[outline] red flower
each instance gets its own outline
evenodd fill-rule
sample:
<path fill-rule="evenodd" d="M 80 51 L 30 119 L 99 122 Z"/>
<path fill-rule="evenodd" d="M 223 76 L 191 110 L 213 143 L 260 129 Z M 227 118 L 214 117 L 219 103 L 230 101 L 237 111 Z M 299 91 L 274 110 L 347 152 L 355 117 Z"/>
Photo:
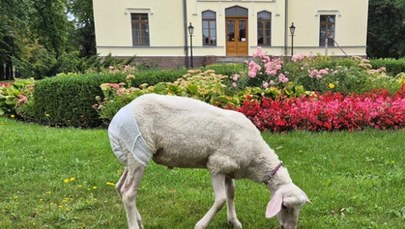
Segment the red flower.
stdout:
<path fill-rule="evenodd" d="M 303 129 L 312 131 L 329 130 L 347 130 L 352 131 L 366 128 L 393 129 L 401 128 L 405 127 L 405 86 L 403 86 L 393 97 L 385 90 L 376 90 L 362 95 L 354 94 L 344 96 L 339 93 L 327 93 L 323 95 L 318 94 L 313 97 L 288 98 L 282 97 L 274 100 L 270 98 L 264 98 L 260 101 L 254 101 L 246 100 L 238 110 L 243 113 L 261 130 L 267 130 L 279 132 L 283 132 L 288 130 Z"/>

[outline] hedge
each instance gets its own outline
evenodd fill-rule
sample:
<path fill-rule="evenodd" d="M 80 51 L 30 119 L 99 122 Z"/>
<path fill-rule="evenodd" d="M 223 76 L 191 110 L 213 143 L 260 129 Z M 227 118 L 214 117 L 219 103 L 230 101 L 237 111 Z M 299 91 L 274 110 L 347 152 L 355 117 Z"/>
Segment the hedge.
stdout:
<path fill-rule="evenodd" d="M 173 82 L 187 73 L 187 69 L 173 69 L 171 70 L 152 70 L 138 71 L 134 73 L 135 78 L 132 81 L 132 86 L 137 87 L 138 87 L 142 84 L 146 83 L 149 85 L 154 85 L 160 82 Z"/>
<path fill-rule="evenodd" d="M 248 68 L 247 69 L 247 64 L 243 63 L 233 63 L 229 64 L 215 64 L 209 65 L 200 69 L 203 71 L 210 70 L 214 70 L 216 74 L 220 74 L 226 76 L 231 76 L 234 74 L 239 74 L 242 72 L 246 72 Z"/>
<path fill-rule="evenodd" d="M 68 126 L 88 128 L 97 127 L 103 124 L 93 105 L 97 103 L 96 96 L 103 96 L 100 85 L 104 83 L 116 83 L 125 82 L 127 75 L 121 72 L 116 73 L 89 73 L 80 75 L 76 74 L 64 74 L 54 77 L 36 81 L 33 96 L 33 101 L 20 108 L 17 112 L 22 117 L 28 120 L 53 126 Z M 132 86 L 138 86 L 145 83 L 149 85 L 154 85 L 160 82 L 172 82 L 182 76 L 186 71 L 184 68 L 177 70 L 155 70 L 134 72 L 135 78 L 131 81 Z"/>
<path fill-rule="evenodd" d="M 377 69 L 383 67 L 385 67 L 388 74 L 395 76 L 396 75 L 402 72 L 405 72 L 405 58 L 397 59 L 387 58 L 383 58 L 381 59 L 372 59 L 370 60 L 370 64 L 371 64 L 373 69 Z"/>
<path fill-rule="evenodd" d="M 96 103 L 95 96 L 102 96 L 102 92 L 99 85 L 106 82 L 121 82 L 125 80 L 126 75 L 122 74 L 100 74 L 92 73 L 81 75 L 63 75 L 55 77 L 43 79 L 36 82 L 33 97 L 33 103 L 29 104 L 29 107 L 24 109 L 23 116 L 37 122 L 55 126 L 94 127 L 101 125 L 97 112 L 91 106 Z"/>

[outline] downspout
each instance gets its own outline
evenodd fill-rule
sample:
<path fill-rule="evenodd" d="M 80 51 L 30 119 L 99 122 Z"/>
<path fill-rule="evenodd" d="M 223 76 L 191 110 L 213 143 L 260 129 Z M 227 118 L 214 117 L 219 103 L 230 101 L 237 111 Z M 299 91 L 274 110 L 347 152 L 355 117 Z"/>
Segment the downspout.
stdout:
<path fill-rule="evenodd" d="M 284 56 L 287 56 L 288 42 L 288 31 L 287 27 L 288 23 L 288 0 L 285 0 L 285 20 L 284 24 L 285 22 L 284 29 Z"/>
<path fill-rule="evenodd" d="M 188 37 L 187 20 L 187 0 L 183 0 L 183 18 L 184 36 L 184 43 L 185 61 L 184 59 L 185 67 L 188 68 L 189 66 L 188 47 Z"/>

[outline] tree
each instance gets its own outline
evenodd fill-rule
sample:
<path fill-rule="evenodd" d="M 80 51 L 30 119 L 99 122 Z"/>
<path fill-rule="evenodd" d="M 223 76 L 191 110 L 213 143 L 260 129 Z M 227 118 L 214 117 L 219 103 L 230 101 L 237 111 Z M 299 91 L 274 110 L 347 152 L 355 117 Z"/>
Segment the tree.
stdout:
<path fill-rule="evenodd" d="M 88 57 L 96 55 L 96 51 L 95 32 L 94 24 L 93 9 L 92 0 L 67 0 L 68 11 L 72 16 L 73 21 L 76 29 L 72 32 L 71 36 L 72 45 L 81 52 L 81 56 Z"/>
<path fill-rule="evenodd" d="M 8 80 L 12 79 L 13 75 L 13 67 L 12 58 L 19 55 L 21 51 L 23 37 L 29 37 L 30 31 L 28 24 L 29 24 L 29 16 L 32 11 L 30 8 L 29 1 L 27 0 L 0 0 L 0 80 Z"/>
<path fill-rule="evenodd" d="M 38 38 L 41 44 L 43 44 L 46 49 L 51 52 L 55 52 L 57 58 L 64 53 L 67 47 L 68 33 L 69 23 L 67 19 L 66 12 L 67 14 L 66 6 L 64 0 L 33 0 L 33 6 L 36 10 L 34 19 L 35 23 L 35 31 L 38 35 Z"/>
<path fill-rule="evenodd" d="M 405 0 L 370 0 L 369 3 L 368 40 L 367 42 L 368 46 L 367 55 L 373 58 L 390 57 L 397 58 L 405 56 Z"/>

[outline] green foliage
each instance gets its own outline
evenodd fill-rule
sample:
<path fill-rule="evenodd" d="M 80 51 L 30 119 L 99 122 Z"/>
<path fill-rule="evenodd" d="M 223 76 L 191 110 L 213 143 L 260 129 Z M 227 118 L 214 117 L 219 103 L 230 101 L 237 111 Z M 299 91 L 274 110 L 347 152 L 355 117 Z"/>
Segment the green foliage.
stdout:
<path fill-rule="evenodd" d="M 29 6 L 31 1 L 25 0 L 0 0 L 0 66 L 2 66 L 2 70 L 0 72 L 0 80 L 11 80 L 12 78 L 13 68 L 12 57 L 21 55 L 21 51 L 25 45 L 24 41 L 24 37 L 30 37 L 31 33 L 27 28 L 31 25 L 30 20 L 31 11 Z M 3 73 L 3 67 L 7 68 L 6 69 L 6 74 Z"/>
<path fill-rule="evenodd" d="M 100 69 L 100 60 L 97 56 L 90 58 L 84 58 L 80 57 L 80 53 L 76 51 L 62 53 L 58 58 L 54 51 L 49 51 L 38 43 L 34 43 L 27 46 L 24 51 L 23 58 L 13 58 L 13 61 L 21 76 L 24 78 L 32 77 L 36 79 L 40 79 L 57 75 L 59 73 L 70 73 L 74 72 L 77 73 L 84 72 L 90 69 Z"/>
<path fill-rule="evenodd" d="M 383 68 L 385 68 L 388 74 L 395 76 L 396 75 L 402 72 L 405 72 L 405 58 L 396 59 L 390 58 L 380 58 L 378 59 L 372 59 L 371 58 L 370 63 L 374 69 Z"/>
<path fill-rule="evenodd" d="M 80 51 L 80 56 L 87 57 L 91 57 L 97 55 L 96 50 L 95 33 L 93 11 L 92 0 L 68 0 L 67 2 L 68 12 L 73 15 L 73 22 L 75 25 L 74 29 L 69 36 L 71 40 L 72 45 L 76 50 Z"/>
<path fill-rule="evenodd" d="M 69 23 L 67 19 L 66 12 L 66 4 L 65 0 L 37 0 L 33 1 L 32 5 L 35 10 L 35 18 L 33 16 L 34 30 L 39 36 L 40 41 L 49 52 L 55 53 L 57 59 L 58 57 L 64 53 L 67 47 L 67 36 L 69 27 Z"/>
<path fill-rule="evenodd" d="M 100 117 L 108 122 L 115 114 L 119 109 L 127 104 L 137 97 L 144 94 L 150 93 L 176 95 L 195 98 L 208 103 L 224 107 L 231 106 L 235 106 L 240 103 L 238 96 L 233 97 L 226 95 L 227 87 L 222 80 L 228 77 L 216 74 L 213 70 L 209 70 L 202 72 L 199 70 L 190 70 L 187 74 L 173 82 L 162 82 L 158 83 L 153 86 L 148 86 L 148 84 L 142 84 L 137 87 L 124 87 L 125 83 L 117 84 L 106 83 L 101 85 L 104 97 L 103 99 L 99 98 L 97 110 L 100 112 Z M 126 85 L 130 85 L 128 81 Z"/>
<path fill-rule="evenodd" d="M 370 63 L 369 60 L 356 57 L 346 58 L 335 58 L 320 56 L 311 57 L 307 56 L 302 56 L 297 60 L 286 62 L 283 67 L 283 71 L 289 76 L 290 81 L 297 85 L 301 85 L 308 91 L 315 91 L 322 93 L 329 91 L 340 92 L 344 94 L 355 93 L 361 94 L 372 90 L 384 88 L 393 93 L 401 88 L 401 84 L 391 77 L 391 78 L 386 74 L 384 69 L 372 69 L 371 61 Z"/>
<path fill-rule="evenodd" d="M 125 78 L 125 74 L 96 74 L 90 73 L 85 75 L 69 74 L 63 74 L 56 77 L 44 79 L 36 82 L 35 90 L 33 96 L 33 104 L 31 105 L 32 113 L 28 114 L 26 118 L 31 118 L 40 123 L 44 123 L 49 125 L 64 126 L 87 127 L 95 127 L 101 124 L 97 113 L 92 107 L 96 102 L 95 96 L 102 96 L 102 92 L 99 85 L 105 82 L 121 82 Z"/>
<path fill-rule="evenodd" d="M 399 58 L 405 56 L 405 40 L 403 39 L 405 32 L 405 25 L 404 21 L 405 15 L 405 0 L 370 0 L 369 3 L 368 29 L 367 46 L 368 46 L 367 53 L 368 56 L 374 58 L 382 58 L 386 57 Z"/>
<path fill-rule="evenodd" d="M 100 125 L 104 121 L 109 121 L 119 109 L 140 95 L 147 93 L 167 94 L 192 97 L 220 107 L 238 107 L 246 100 L 261 100 L 263 96 L 277 98 L 281 96 L 296 97 L 331 91 L 349 94 L 354 92 L 359 94 L 373 90 L 383 88 L 393 92 L 398 91 L 405 82 L 405 76 L 402 72 L 396 76 L 390 76 L 384 72 L 384 68 L 372 69 L 368 60 L 359 58 L 333 58 L 321 56 L 304 56 L 294 58 L 293 61 L 283 61 L 275 60 L 271 63 L 278 64 L 276 73 L 271 79 L 279 77 L 278 74 L 288 77 L 287 82 L 265 83 L 255 83 L 259 86 L 249 86 L 252 80 L 249 76 L 246 65 L 213 65 L 214 68 L 231 75 L 227 76 L 216 73 L 212 70 L 191 70 L 186 75 L 186 69 L 164 70 L 138 70 L 131 66 L 119 64 L 105 69 L 99 74 L 91 71 L 83 74 L 64 74 L 57 76 L 55 80 L 49 79 L 38 81 L 38 85 L 33 98 L 17 108 L 16 113 L 25 119 L 53 125 L 91 127 Z M 74 62 L 74 58 L 66 58 L 68 63 L 75 65 L 81 62 Z M 95 65 L 94 70 L 101 69 L 99 65 Z M 72 68 L 67 64 L 66 69 Z M 96 104 L 96 109 L 91 108 Z"/>
<path fill-rule="evenodd" d="M 141 84 L 146 83 L 149 85 L 154 85 L 161 82 L 173 82 L 179 78 L 180 78 L 188 71 L 185 69 L 174 69 L 172 70 L 153 70 L 139 71 L 135 71 L 134 74 L 135 78 L 132 81 L 132 86 L 139 87 Z"/>
<path fill-rule="evenodd" d="M 57 60 L 54 52 L 49 51 L 42 46 L 37 43 L 32 44 L 34 45 L 29 45 L 26 49 L 26 55 L 22 58 L 13 58 L 13 61 L 20 74 L 24 77 L 33 77 L 36 79 L 40 79 L 47 76 L 52 76 L 56 74 L 58 61 Z"/>
<path fill-rule="evenodd" d="M 20 106 L 25 105 L 32 96 L 34 83 L 34 79 L 18 79 L 7 87 L 0 85 L 0 116 L 5 115 L 3 114 L 11 115 L 15 116 L 15 109 Z"/>
<path fill-rule="evenodd" d="M 226 76 L 231 76 L 235 74 L 241 74 L 241 73 L 246 71 L 247 69 L 247 68 L 246 64 L 212 64 L 205 67 L 201 68 L 202 71 L 210 70 L 214 70 L 217 74 L 220 74 Z"/>
<path fill-rule="evenodd" d="M 100 85 L 104 83 L 118 83 L 126 80 L 127 84 L 137 86 L 144 84 L 154 85 L 159 82 L 173 81 L 181 76 L 182 70 L 174 71 L 167 71 L 158 70 L 146 72 L 141 71 L 139 72 L 131 70 L 124 70 L 116 67 L 112 67 L 107 71 L 100 73 L 68 74 L 61 74 L 55 77 L 45 79 L 37 81 L 34 94 L 33 99 L 23 106 L 20 107 L 17 111 L 20 116 L 26 119 L 50 125 L 63 126 L 88 127 L 95 127 L 101 125 L 102 123 L 97 112 L 92 106 L 97 103 L 97 99 L 103 99 L 103 94 Z M 110 109 L 112 115 L 124 104 L 112 101 L 106 112 Z M 125 69 L 131 69 L 127 65 Z M 117 108 L 111 109 L 114 106 Z"/>

